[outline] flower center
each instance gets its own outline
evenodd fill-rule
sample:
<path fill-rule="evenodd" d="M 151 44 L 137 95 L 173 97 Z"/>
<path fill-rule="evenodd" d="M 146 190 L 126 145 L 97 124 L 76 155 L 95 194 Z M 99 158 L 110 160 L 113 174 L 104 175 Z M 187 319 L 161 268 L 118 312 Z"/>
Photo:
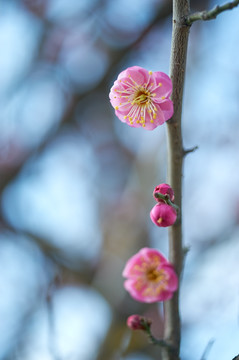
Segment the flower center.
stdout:
<path fill-rule="evenodd" d="M 150 98 L 150 92 L 146 90 L 142 89 L 141 89 L 137 91 L 132 102 L 134 104 L 136 104 L 140 106 L 146 103 Z"/>
<path fill-rule="evenodd" d="M 151 268 L 150 270 L 149 268 L 146 274 L 148 282 L 149 281 L 155 282 L 159 282 L 164 279 L 164 275 L 162 270 L 160 271 L 156 270 L 155 268 Z"/>

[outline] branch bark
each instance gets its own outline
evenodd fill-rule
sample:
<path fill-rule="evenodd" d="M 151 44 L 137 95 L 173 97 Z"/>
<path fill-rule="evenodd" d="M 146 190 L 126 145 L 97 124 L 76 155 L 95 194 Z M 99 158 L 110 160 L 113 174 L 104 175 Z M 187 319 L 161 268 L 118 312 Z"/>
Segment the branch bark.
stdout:
<path fill-rule="evenodd" d="M 190 10 L 190 4 L 189 0 L 173 0 L 173 26 L 171 52 L 170 74 L 173 84 L 172 100 L 174 104 L 174 116 L 167 122 L 168 142 L 168 182 L 174 190 L 175 194 L 175 202 L 181 209 L 182 187 L 182 170 L 184 153 L 182 140 L 181 127 L 181 122 L 182 104 L 187 50 L 188 38 L 190 27 L 184 24 L 185 19 L 188 15 Z M 179 290 L 174 294 L 173 298 L 165 303 L 165 315 L 164 340 L 177 350 L 175 352 L 171 352 L 166 348 L 162 350 L 162 356 L 163 360 L 179 360 L 181 328 L 179 309 Z M 169 228 L 169 259 L 174 266 L 180 280 L 183 258 L 182 234 L 181 219 L 174 225 Z"/>

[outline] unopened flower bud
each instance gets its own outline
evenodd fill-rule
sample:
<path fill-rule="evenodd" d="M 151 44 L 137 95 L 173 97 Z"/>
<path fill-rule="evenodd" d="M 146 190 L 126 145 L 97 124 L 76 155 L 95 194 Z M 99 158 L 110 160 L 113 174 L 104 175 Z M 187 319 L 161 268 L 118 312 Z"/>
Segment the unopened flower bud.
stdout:
<path fill-rule="evenodd" d="M 164 184 L 158 184 L 160 185 L 156 186 L 153 192 L 153 195 L 156 201 L 160 203 L 164 202 L 164 200 L 159 198 L 156 196 L 154 195 L 158 193 L 164 195 L 168 195 L 169 198 L 173 203 L 174 199 L 174 192 L 172 188 L 168 184 L 162 183 Z"/>
<path fill-rule="evenodd" d="M 127 326 L 132 330 L 146 330 L 150 327 L 152 322 L 151 320 L 139 315 L 132 315 L 128 317 L 127 322 Z"/>
<path fill-rule="evenodd" d="M 171 206 L 167 204 L 163 203 L 157 203 L 152 209 L 150 213 L 151 220 L 158 226 L 161 227 L 166 227 L 170 226 L 174 224 L 177 218 L 177 213 L 175 209 Z"/>

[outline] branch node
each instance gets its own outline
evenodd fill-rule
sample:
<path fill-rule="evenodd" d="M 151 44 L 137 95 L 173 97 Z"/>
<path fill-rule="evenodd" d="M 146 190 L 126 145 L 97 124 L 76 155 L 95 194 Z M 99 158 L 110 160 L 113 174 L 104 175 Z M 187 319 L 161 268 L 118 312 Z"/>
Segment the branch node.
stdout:
<path fill-rule="evenodd" d="M 190 246 L 185 246 L 183 249 L 183 256 L 185 257 L 188 253 L 190 250 Z"/>

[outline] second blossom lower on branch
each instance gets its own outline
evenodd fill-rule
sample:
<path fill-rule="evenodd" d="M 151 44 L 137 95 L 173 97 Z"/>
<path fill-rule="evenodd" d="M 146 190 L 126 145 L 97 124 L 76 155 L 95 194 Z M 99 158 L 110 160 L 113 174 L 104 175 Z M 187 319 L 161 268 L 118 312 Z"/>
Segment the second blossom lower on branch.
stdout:
<path fill-rule="evenodd" d="M 168 300 L 173 297 L 173 292 L 177 290 L 178 284 L 178 278 L 171 263 L 156 249 L 144 248 L 129 259 L 123 271 L 123 276 L 127 278 L 124 284 L 125 288 L 135 300 L 142 302 L 149 303 Z"/>

